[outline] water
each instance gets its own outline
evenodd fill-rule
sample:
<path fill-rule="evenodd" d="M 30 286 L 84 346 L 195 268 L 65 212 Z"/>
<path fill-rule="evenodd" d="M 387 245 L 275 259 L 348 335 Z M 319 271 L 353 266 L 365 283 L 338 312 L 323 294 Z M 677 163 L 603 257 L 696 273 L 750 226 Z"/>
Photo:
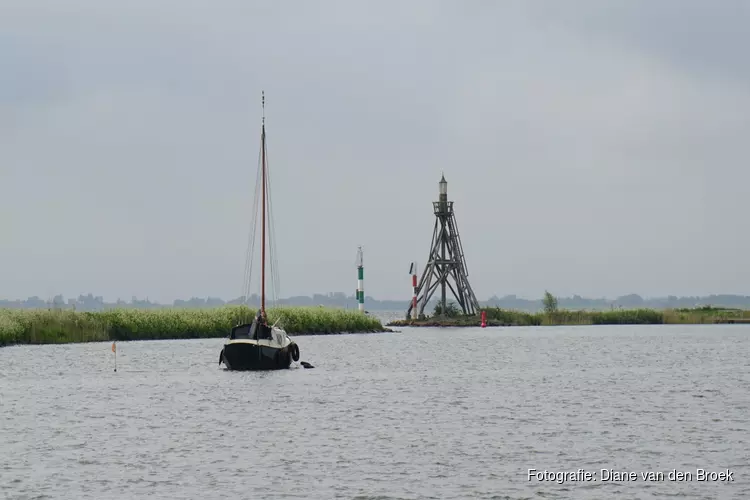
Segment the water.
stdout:
<path fill-rule="evenodd" d="M 402 329 L 401 333 L 297 338 L 303 357 L 316 367 L 264 373 L 227 372 L 217 364 L 222 340 L 118 342 L 118 372 L 113 372 L 110 343 L 51 346 L 19 346 L 0 349 L 0 498 L 108 499 L 345 498 L 369 499 L 536 498 L 555 499 L 750 498 L 750 327 L 739 325 L 713 326 L 655 326 L 452 329 Z M 658 482 L 601 480 L 601 468 L 623 472 L 733 470 L 734 482 L 668 481 Z M 598 481 L 557 483 L 527 479 L 529 468 L 554 472 L 579 470 L 592 473 Z"/>

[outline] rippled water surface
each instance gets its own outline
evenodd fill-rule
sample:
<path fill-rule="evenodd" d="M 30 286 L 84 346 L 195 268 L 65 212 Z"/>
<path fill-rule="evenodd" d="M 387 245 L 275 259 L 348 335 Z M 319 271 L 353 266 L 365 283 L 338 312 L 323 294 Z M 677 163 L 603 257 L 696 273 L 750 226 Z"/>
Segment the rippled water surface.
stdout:
<path fill-rule="evenodd" d="M 303 359 L 316 367 L 263 373 L 228 372 L 217 364 L 223 340 L 118 342 L 118 372 L 113 371 L 110 343 L 0 348 L 0 498 L 106 499 L 115 498 L 184 499 L 360 498 L 386 499 L 457 498 L 535 499 L 750 498 L 750 326 L 655 326 L 452 329 L 404 329 L 398 333 L 297 338 Z M 596 481 L 564 482 L 529 480 L 528 469 L 556 472 L 581 470 L 592 473 Z M 669 470 L 697 472 L 732 470 L 734 482 L 669 481 Z M 665 471 L 665 482 L 601 480 L 601 468 L 625 472 Z"/>

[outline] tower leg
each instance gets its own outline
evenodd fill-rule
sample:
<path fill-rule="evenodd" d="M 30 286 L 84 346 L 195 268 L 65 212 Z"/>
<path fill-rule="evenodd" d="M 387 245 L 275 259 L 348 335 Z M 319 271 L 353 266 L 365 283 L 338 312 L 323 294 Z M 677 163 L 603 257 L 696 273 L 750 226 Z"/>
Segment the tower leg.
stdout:
<path fill-rule="evenodd" d="M 441 258 L 443 263 L 440 268 L 441 273 L 444 273 L 446 265 L 445 263 L 446 259 L 446 231 L 445 222 L 442 222 L 441 247 Z M 447 307 L 446 298 L 446 277 L 441 280 L 441 315 L 446 316 Z"/>
<path fill-rule="evenodd" d="M 412 319 L 417 320 L 417 295 L 418 291 L 417 284 L 417 279 L 416 268 L 412 277 L 413 298 L 412 296 Z"/>

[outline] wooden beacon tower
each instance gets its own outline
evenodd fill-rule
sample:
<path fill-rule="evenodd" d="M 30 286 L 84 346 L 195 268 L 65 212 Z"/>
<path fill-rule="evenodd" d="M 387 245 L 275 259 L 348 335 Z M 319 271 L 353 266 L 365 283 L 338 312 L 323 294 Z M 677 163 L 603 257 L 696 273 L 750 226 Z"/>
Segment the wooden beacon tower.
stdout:
<path fill-rule="evenodd" d="M 417 318 L 424 318 L 424 309 L 437 289 L 441 287 L 441 311 L 446 312 L 448 288 L 465 315 L 475 315 L 479 310 L 479 304 L 468 280 L 468 272 L 453 208 L 453 201 L 448 201 L 447 192 L 447 182 L 443 175 L 439 183 L 439 200 L 433 203 L 434 213 L 436 217 L 431 246 L 427 263 L 417 286 L 416 294 L 417 298 L 417 311 L 413 311 L 413 302 L 410 302 L 406 315 L 407 319 L 411 316 Z"/>

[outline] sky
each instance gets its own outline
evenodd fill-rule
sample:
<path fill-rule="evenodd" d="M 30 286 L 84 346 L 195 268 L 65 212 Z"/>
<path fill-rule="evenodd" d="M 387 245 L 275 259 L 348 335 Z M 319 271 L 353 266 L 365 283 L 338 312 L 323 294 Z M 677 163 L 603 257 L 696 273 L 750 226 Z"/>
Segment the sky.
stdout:
<path fill-rule="evenodd" d="M 252 219 L 260 137 L 261 91 L 265 92 L 269 164 L 281 297 L 357 289 L 356 247 L 364 247 L 365 294 L 382 299 L 411 298 L 410 261 L 425 266 L 435 219 L 431 209 L 444 173 L 467 260 L 470 283 L 479 299 L 510 294 L 536 299 L 547 290 L 559 296 L 611 297 L 635 292 L 647 297 L 720 293 L 750 294 L 750 233 L 747 229 L 750 146 L 750 3 L 742 1 L 642 0 L 461 0 L 358 1 L 136 0 L 2 0 L 0 12 L 0 298 L 102 295 L 107 301 L 134 296 L 162 302 L 195 296 L 230 299 L 242 295 L 247 241 Z M 259 291 L 257 251 L 252 290 Z"/>

